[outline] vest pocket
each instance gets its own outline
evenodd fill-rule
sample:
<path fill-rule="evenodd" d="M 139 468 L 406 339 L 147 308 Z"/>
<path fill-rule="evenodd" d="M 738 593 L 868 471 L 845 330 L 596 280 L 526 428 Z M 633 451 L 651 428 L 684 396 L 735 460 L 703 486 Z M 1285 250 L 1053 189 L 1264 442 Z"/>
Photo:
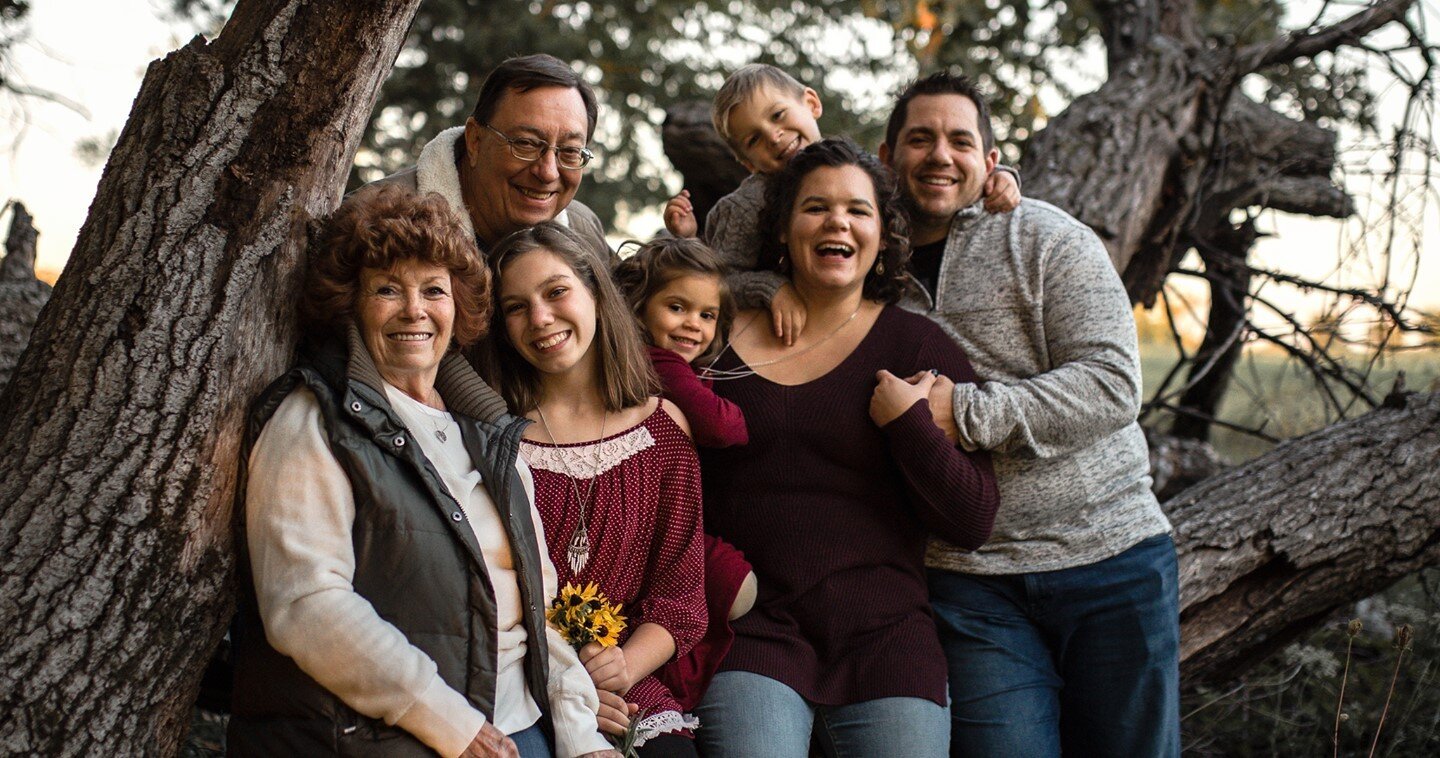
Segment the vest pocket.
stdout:
<path fill-rule="evenodd" d="M 401 728 L 389 726 L 382 720 L 368 718 L 346 707 L 337 720 L 336 755 L 356 758 L 382 758 L 390 756 L 408 757 L 434 756 L 434 751 Z"/>

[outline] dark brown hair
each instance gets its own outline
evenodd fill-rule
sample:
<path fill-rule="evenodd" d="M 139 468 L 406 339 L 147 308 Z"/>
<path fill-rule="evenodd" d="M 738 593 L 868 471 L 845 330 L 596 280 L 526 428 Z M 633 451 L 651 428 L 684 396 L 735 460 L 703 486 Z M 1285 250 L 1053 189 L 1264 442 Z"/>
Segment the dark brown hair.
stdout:
<path fill-rule="evenodd" d="M 870 177 L 875 192 L 880 223 L 880 247 L 876 261 L 884 264 L 885 274 L 876 274 L 873 266 L 865 275 L 862 293 L 865 298 L 889 304 L 897 302 L 906 290 L 909 281 L 906 268 L 910 258 L 909 223 L 901 202 L 894 173 L 874 156 L 846 138 L 829 138 L 809 145 L 798 153 L 767 185 L 765 203 L 760 215 L 761 249 L 758 267 L 781 272 L 780 259 L 788 253 L 788 246 L 781 240 L 788 227 L 794 211 L 793 207 L 802 182 L 809 173 L 821 167 L 856 166 Z"/>
<path fill-rule="evenodd" d="M 591 86 L 564 62 L 546 53 L 507 58 L 490 73 L 483 83 L 471 116 L 481 125 L 488 125 L 500 100 L 507 91 L 527 92 L 540 87 L 555 86 L 578 90 L 582 99 L 587 117 L 587 141 L 593 137 L 598 114 L 597 99 Z"/>
<path fill-rule="evenodd" d="M 327 219 L 315 244 L 311 245 L 300 305 L 301 322 L 311 337 L 342 334 L 355 320 L 363 268 L 388 270 L 407 260 L 443 267 L 450 272 L 455 312 L 453 339 L 462 347 L 483 338 L 489 325 L 492 303 L 489 291 L 490 274 L 482 264 L 474 240 L 440 194 L 419 195 L 396 186 L 385 186 L 356 193 Z"/>
<path fill-rule="evenodd" d="M 714 339 L 703 353 L 696 358 L 694 363 L 711 360 L 722 350 L 734 310 L 726 278 L 726 266 L 709 246 L 696 239 L 686 238 L 662 237 L 640 246 L 635 254 L 621 262 L 614 271 L 615 281 L 624 295 L 635 318 L 641 325 L 642 338 L 650 342 L 649 330 L 644 328 L 644 311 L 650 298 L 676 278 L 688 275 L 713 276 L 719 284 L 720 307 Z"/>
<path fill-rule="evenodd" d="M 978 125 L 983 148 L 987 153 L 996 146 L 988 101 L 972 80 L 965 76 L 941 70 L 910 83 L 899 95 L 887 122 L 885 143 L 893 152 L 900 132 L 908 116 L 908 105 L 916 96 L 956 94 L 970 99 L 976 105 Z"/>
<path fill-rule="evenodd" d="M 598 350 L 595 379 L 600 385 L 606 409 L 613 412 L 643 404 L 654 394 L 659 385 L 645 351 L 639 328 L 601 261 L 578 235 L 562 224 L 550 221 L 512 233 L 490 250 L 493 297 L 497 300 L 502 289 L 506 267 L 521 257 L 539 251 L 553 253 L 571 268 L 596 301 L 596 327 L 591 349 Z M 485 380 L 498 389 L 513 411 L 524 414 L 539 405 L 541 384 L 538 370 L 521 356 L 510 342 L 501 309 L 496 308 L 492 315 L 494 336 L 480 345 L 480 369 Z"/>

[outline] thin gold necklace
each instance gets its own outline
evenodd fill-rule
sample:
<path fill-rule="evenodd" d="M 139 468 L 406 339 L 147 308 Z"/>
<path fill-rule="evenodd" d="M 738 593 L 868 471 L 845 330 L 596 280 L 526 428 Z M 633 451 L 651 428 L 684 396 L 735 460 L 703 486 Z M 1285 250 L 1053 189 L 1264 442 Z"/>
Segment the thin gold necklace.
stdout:
<path fill-rule="evenodd" d="M 747 363 L 745 369 L 713 369 L 714 364 L 727 351 L 732 349 L 733 341 L 745 333 L 761 316 L 753 317 L 741 331 L 729 339 L 724 347 L 709 364 L 700 370 L 700 375 L 705 378 L 718 381 L 740 379 L 755 375 L 757 373 L 754 369 L 777 364 L 797 358 L 817 348 L 837 335 L 840 331 L 857 317 L 865 302 L 863 298 L 856 309 L 831 332 L 815 342 L 796 352 L 773 359 L 754 363 Z"/>
<path fill-rule="evenodd" d="M 596 441 L 592 473 L 583 499 L 575 478 L 567 475 L 576 498 L 579 511 L 579 518 L 567 544 L 566 550 L 567 562 L 573 574 L 578 575 L 588 563 L 591 545 L 588 533 L 587 503 L 594 493 L 599 474 L 602 448 L 599 442 L 604 439 L 608 415 L 608 407 L 603 413 L 599 436 Z M 553 444 L 559 445 L 538 403 L 535 408 L 540 418 L 540 423 Z"/>

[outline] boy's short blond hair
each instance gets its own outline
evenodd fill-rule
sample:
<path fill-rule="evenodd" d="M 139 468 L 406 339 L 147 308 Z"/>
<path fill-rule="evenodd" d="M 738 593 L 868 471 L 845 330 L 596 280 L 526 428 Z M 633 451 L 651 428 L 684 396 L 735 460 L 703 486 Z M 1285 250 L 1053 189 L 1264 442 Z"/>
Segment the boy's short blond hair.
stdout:
<path fill-rule="evenodd" d="M 806 87 L 783 70 L 769 64 L 753 63 L 744 66 L 732 73 L 725 81 L 715 96 L 712 107 L 712 121 L 716 131 L 739 157 L 739 152 L 731 136 L 728 124 L 728 115 L 733 108 L 745 102 L 763 87 L 769 86 L 798 99 L 804 95 Z"/>

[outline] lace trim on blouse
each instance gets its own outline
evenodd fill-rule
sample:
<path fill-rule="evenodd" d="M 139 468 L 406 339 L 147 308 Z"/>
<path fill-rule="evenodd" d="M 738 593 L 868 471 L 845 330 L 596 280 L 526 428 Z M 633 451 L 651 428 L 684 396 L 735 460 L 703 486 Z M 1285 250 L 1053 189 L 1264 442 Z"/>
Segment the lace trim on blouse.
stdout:
<path fill-rule="evenodd" d="M 642 746 L 646 741 L 662 734 L 677 732 L 688 729 L 693 731 L 699 728 L 700 722 L 698 718 L 690 714 L 683 714 L 674 710 L 668 710 L 663 712 L 650 715 L 641 720 L 637 726 L 636 747 Z"/>
<path fill-rule="evenodd" d="M 619 465 L 629 458 L 653 446 L 656 442 L 647 427 L 640 426 L 624 434 L 595 442 L 577 445 L 551 446 L 522 441 L 523 454 L 529 466 L 580 480 L 594 478 Z"/>

